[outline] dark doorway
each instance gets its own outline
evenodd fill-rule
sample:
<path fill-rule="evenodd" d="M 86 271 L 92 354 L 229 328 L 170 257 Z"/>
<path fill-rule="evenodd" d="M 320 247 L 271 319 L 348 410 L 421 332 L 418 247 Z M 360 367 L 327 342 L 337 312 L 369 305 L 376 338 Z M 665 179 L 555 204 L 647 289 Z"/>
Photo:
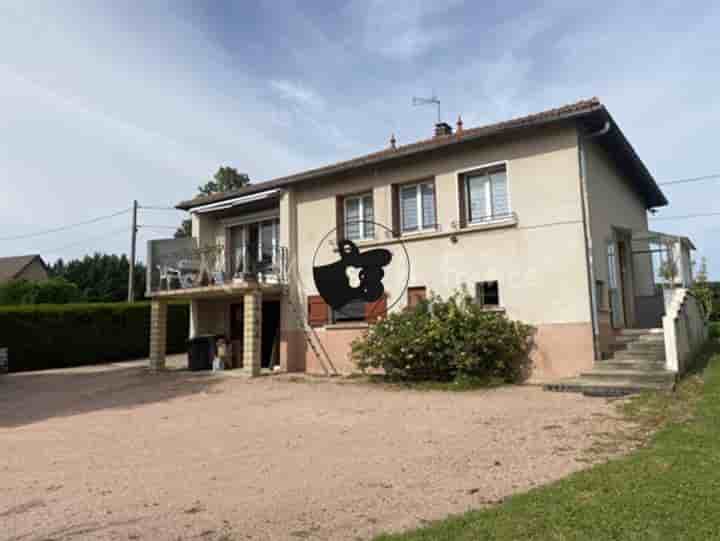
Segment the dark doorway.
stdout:
<path fill-rule="evenodd" d="M 243 365 L 243 346 L 244 324 L 244 305 L 240 303 L 230 305 L 230 337 L 232 348 L 232 368 L 241 368 Z"/>
<path fill-rule="evenodd" d="M 264 368 L 272 368 L 276 363 L 279 358 L 280 306 L 280 301 L 263 301 L 262 308 L 262 333 L 261 338 L 262 342 L 261 351 L 261 366 Z"/>

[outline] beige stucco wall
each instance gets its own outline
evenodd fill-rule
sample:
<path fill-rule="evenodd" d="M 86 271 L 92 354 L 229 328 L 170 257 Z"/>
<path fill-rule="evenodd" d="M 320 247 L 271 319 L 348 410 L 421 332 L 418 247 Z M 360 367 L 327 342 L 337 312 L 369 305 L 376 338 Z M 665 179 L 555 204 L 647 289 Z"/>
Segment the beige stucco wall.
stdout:
<path fill-rule="evenodd" d="M 607 244 L 613 237 L 613 228 L 620 228 L 636 232 L 648 231 L 648 223 L 645 200 L 632 185 L 632 180 L 621 173 L 604 150 L 593 139 L 584 143 L 588 200 L 589 219 L 592 247 L 594 279 L 605 281 L 607 292 L 608 276 L 608 265 Z M 632 258 L 634 264 L 632 273 L 627 276 L 627 287 L 633 290 L 629 295 L 653 295 L 652 267 L 649 254 Z M 628 324 L 632 324 L 634 308 L 634 300 L 629 305 Z M 635 248 L 643 247 L 636 244 Z"/>
<path fill-rule="evenodd" d="M 435 176 L 439 232 L 448 235 L 431 238 L 407 237 L 405 242 L 411 265 L 409 286 L 423 286 L 445 297 L 463 283 L 474 289 L 475 281 L 499 280 L 501 302 L 511 317 L 531 323 L 565 323 L 588 322 L 590 318 L 580 196 L 575 129 L 547 130 L 542 136 L 529 137 L 501 144 L 486 145 L 415 161 L 404 166 L 380 169 L 336 182 L 317 183 L 297 192 L 298 270 L 308 294 L 315 294 L 312 276 L 313 253 L 324 235 L 335 227 L 336 194 L 349 194 L 367 190 L 373 190 L 376 221 L 391 227 L 391 184 L 431 176 Z M 512 211 L 517 213 L 518 223 L 511 227 L 475 231 L 458 235 L 456 244 L 450 240 L 459 217 L 457 178 L 459 172 L 499 161 L 507 161 L 508 180 Z M 406 281 L 402 264 L 388 268 L 384 283 L 391 299 L 401 293 Z M 389 246 L 396 243 L 383 232 L 377 236 Z M 403 308 L 406 299 L 404 295 L 396 309 Z"/>

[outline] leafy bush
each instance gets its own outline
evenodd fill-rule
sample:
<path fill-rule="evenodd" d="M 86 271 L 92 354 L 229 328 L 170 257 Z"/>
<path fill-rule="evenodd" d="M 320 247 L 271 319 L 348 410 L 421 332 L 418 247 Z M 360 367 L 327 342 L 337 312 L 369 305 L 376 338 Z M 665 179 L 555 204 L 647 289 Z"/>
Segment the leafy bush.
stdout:
<path fill-rule="evenodd" d="M 76 366 L 147 357 L 149 353 L 150 303 L 114 303 L 106 304 L 37 305 L 0 308 L 0 348 L 8 348 L 10 371 L 23 371 Z M 189 320 L 188 304 L 168 304 L 168 323 L 167 346 L 170 353 L 186 351 Z"/>
<path fill-rule="evenodd" d="M 716 321 L 709 323 L 709 337 L 713 339 L 720 339 L 720 322 Z"/>
<path fill-rule="evenodd" d="M 500 378 L 508 382 L 518 381 L 527 375 L 533 328 L 523 323 L 510 320 L 502 313 L 484 311 L 465 291 L 455 292 L 446 302 L 437 296 L 411 309 L 390 315 L 369 329 L 368 333 L 353 343 L 353 357 L 360 369 L 382 368 L 387 376 L 393 379 L 408 381 L 432 380 L 441 381 Z"/>
<path fill-rule="evenodd" d="M 78 286 L 62 278 L 55 278 L 44 281 L 32 282 L 25 280 L 12 280 L 0 286 L 0 305 L 52 304 L 61 304 L 84 301 L 84 297 Z"/>

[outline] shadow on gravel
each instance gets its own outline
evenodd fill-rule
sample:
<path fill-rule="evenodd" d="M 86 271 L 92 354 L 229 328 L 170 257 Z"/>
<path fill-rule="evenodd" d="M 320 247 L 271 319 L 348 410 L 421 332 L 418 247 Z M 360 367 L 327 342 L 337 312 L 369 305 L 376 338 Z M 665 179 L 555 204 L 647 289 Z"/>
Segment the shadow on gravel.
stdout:
<path fill-rule="evenodd" d="M 52 371 L 11 374 L 0 377 L 0 428 L 18 427 L 51 418 L 81 414 L 104 409 L 134 407 L 207 391 L 222 380 L 207 372 L 170 371 L 153 373 L 140 366 L 124 366 L 120 365 L 105 366 L 100 370 L 89 370 L 83 368 Z"/>

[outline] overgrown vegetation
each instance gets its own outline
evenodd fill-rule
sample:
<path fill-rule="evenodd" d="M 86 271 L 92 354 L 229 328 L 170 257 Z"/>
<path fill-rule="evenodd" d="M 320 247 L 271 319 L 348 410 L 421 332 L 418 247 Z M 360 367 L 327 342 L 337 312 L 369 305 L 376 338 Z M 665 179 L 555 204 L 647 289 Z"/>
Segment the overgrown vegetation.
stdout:
<path fill-rule="evenodd" d="M 503 313 L 484 311 L 463 289 L 446 300 L 436 295 L 412 309 L 389 315 L 372 327 L 367 334 L 353 342 L 353 357 L 361 370 L 383 368 L 386 377 L 392 381 L 416 382 L 420 381 L 455 382 L 462 384 L 466 382 L 501 380 L 507 382 L 519 381 L 527 375 L 533 327 L 508 319 Z"/>
<path fill-rule="evenodd" d="M 681 381 L 677 393 L 653 393 L 641 395 L 625 405 L 622 412 L 642 431 L 659 429 L 644 447 L 627 456 L 572 475 L 556 483 L 511 497 L 495 507 L 450 518 L 409 533 L 379 536 L 376 541 L 396 541 L 545 540 L 602 540 L 673 539 L 696 540 L 716 539 L 720 530 L 720 500 L 716 497 L 720 479 L 720 343 L 715 340 L 700 358 L 696 371 Z"/>
<path fill-rule="evenodd" d="M 76 366 L 147 357 L 149 351 L 150 303 L 125 303 L 103 304 L 40 305 L 0 308 L 0 347 L 9 349 L 9 371 L 23 371 Z M 168 304 L 168 324 L 167 346 L 170 353 L 185 351 L 189 321 L 188 304 Z"/>
<path fill-rule="evenodd" d="M 0 285 L 0 306 L 36 304 L 63 304 L 83 301 L 85 297 L 77 285 L 62 278 L 55 278 L 44 281 L 34 282 L 23 280 L 12 280 Z"/>

